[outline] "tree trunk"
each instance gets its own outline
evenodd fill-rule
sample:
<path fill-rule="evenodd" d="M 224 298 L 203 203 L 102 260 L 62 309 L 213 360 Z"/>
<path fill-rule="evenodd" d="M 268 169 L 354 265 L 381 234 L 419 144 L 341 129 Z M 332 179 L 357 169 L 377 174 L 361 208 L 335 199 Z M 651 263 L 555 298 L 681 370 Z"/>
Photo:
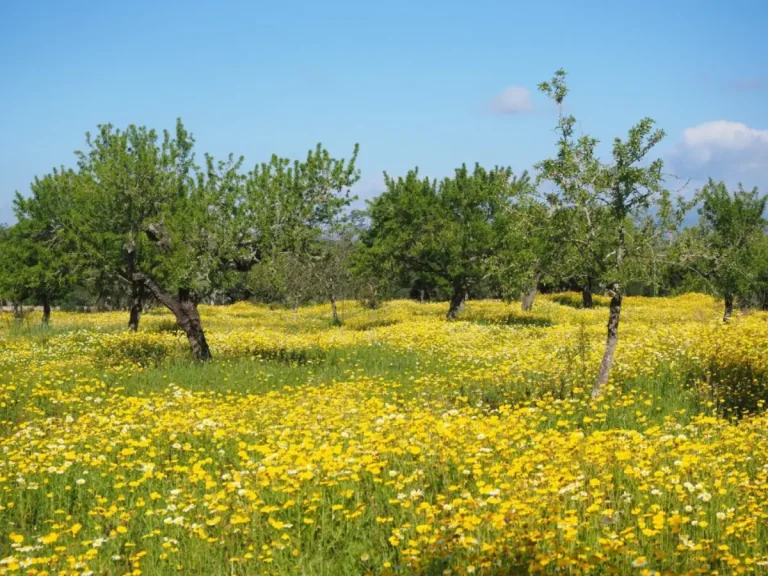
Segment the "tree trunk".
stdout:
<path fill-rule="evenodd" d="M 339 318 L 337 307 L 335 296 L 331 293 L 330 298 L 332 313 L 332 321 L 334 326 L 340 326 L 341 322 Z"/>
<path fill-rule="evenodd" d="M 50 302 L 47 296 L 43 296 L 43 309 L 42 324 L 46 326 L 49 324 L 51 313 L 51 309 Z"/>
<path fill-rule="evenodd" d="M 531 286 L 528 291 L 523 293 L 521 299 L 521 307 L 522 311 L 526 312 L 530 312 L 532 310 L 536 294 L 537 294 L 538 284 L 541 275 L 540 273 L 536 273 Z"/>
<path fill-rule="evenodd" d="M 23 322 L 24 315 L 23 304 L 20 302 L 14 302 L 13 305 L 14 320 L 17 324 Z"/>
<path fill-rule="evenodd" d="M 144 298 L 144 282 L 134 282 L 132 285 L 131 304 L 129 316 L 129 329 L 135 333 L 138 329 L 143 308 Z"/>
<path fill-rule="evenodd" d="M 582 298 L 583 308 L 587 309 L 591 309 L 594 307 L 593 298 L 591 287 L 591 279 L 587 278 L 586 282 L 582 290 Z"/>
<path fill-rule="evenodd" d="M 618 342 L 620 313 L 621 311 L 622 297 L 619 286 L 615 286 L 613 292 L 610 304 L 607 332 L 606 346 L 600 367 L 597 379 L 593 387 L 591 395 L 593 399 L 599 398 L 602 394 L 603 388 L 608 381 L 612 365 L 614 355 Z"/>
<path fill-rule="evenodd" d="M 725 307 L 724 311 L 723 322 L 727 323 L 732 316 L 733 308 L 733 298 L 730 293 L 726 293 L 724 298 L 725 302 Z"/>
<path fill-rule="evenodd" d="M 425 291 L 424 289 L 420 289 L 419 292 L 420 298 L 420 302 L 423 303 L 424 303 L 425 299 Z"/>
<path fill-rule="evenodd" d="M 206 361 L 212 359 L 211 352 L 206 340 L 196 302 L 190 298 L 188 292 L 179 290 L 179 304 L 176 310 L 172 309 L 176 317 L 178 325 L 180 326 L 187 336 L 193 358 L 196 360 Z"/>
<path fill-rule="evenodd" d="M 207 361 L 212 359 L 212 355 L 206 340 L 197 306 L 197 302 L 192 296 L 188 289 L 179 289 L 176 297 L 164 291 L 154 280 L 143 274 L 136 274 L 133 279 L 143 282 L 144 286 L 149 289 L 153 296 L 174 314 L 178 325 L 185 333 L 188 339 L 191 353 L 194 359 L 200 361 Z"/>
<path fill-rule="evenodd" d="M 379 306 L 378 297 L 378 289 L 376 285 L 369 285 L 371 291 L 369 296 L 366 302 L 366 306 L 370 309 L 375 309 Z"/>
<path fill-rule="evenodd" d="M 462 286 L 458 285 L 454 289 L 450 304 L 449 310 L 447 314 L 447 319 L 452 320 L 456 319 L 459 313 L 463 312 L 467 295 L 466 289 Z"/>

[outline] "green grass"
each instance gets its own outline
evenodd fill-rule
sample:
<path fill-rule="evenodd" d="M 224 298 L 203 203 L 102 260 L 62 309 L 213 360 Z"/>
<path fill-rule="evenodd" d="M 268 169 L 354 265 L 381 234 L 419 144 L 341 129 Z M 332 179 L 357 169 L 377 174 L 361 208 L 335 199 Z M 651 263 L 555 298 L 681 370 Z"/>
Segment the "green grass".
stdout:
<path fill-rule="evenodd" d="M 362 376 L 406 384 L 412 376 L 435 368 L 435 364 L 420 358 L 417 353 L 397 351 L 381 346 L 331 350 L 321 356 L 303 361 L 257 358 L 219 359 L 204 363 L 191 363 L 184 359 L 175 359 L 135 375 L 118 379 L 105 373 L 105 378 L 113 384 L 119 384 L 126 394 L 141 394 L 161 391 L 173 384 L 191 391 L 215 391 L 223 393 L 254 394 L 305 384 L 329 384 Z"/>

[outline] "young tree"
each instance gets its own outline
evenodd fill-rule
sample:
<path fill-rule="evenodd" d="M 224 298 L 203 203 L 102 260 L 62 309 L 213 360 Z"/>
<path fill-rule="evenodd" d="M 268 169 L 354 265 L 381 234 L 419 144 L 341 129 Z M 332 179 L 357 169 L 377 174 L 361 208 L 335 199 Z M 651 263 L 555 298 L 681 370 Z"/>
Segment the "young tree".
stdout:
<path fill-rule="evenodd" d="M 334 326 L 341 326 L 342 322 L 338 314 L 337 303 L 338 297 L 345 298 L 351 287 L 351 263 L 355 239 L 353 227 L 341 225 L 335 227 L 334 231 L 322 240 L 314 253 L 311 268 L 317 285 L 323 297 L 331 303 L 332 319 Z"/>
<path fill-rule="evenodd" d="M 699 248 L 692 251 L 697 257 L 697 271 L 707 279 L 712 287 L 724 300 L 723 322 L 727 322 L 732 315 L 735 298 L 747 300 L 766 270 L 761 265 L 761 246 L 765 241 L 766 221 L 764 217 L 768 196 L 761 196 L 757 188 L 746 190 L 740 184 L 734 192 L 729 192 L 725 183 L 711 180 L 700 191 L 699 225 L 694 234 Z"/>
<path fill-rule="evenodd" d="M 496 247 L 498 229 L 494 224 L 495 220 L 505 209 L 513 190 L 514 179 L 510 169 L 498 168 L 488 171 L 477 165 L 472 173 L 464 166 L 457 169 L 453 178 L 446 178 L 440 182 L 419 177 L 417 170 L 412 170 L 403 178 L 394 179 L 385 174 L 386 190 L 369 204 L 370 227 L 364 236 L 363 243 L 376 253 L 395 263 L 401 280 L 405 283 L 418 278 L 438 279 L 449 287 L 451 296 L 447 319 L 455 319 L 464 306 L 467 294 L 487 276 L 488 262 Z"/>
<path fill-rule="evenodd" d="M 574 236 L 568 240 L 589 253 L 592 260 L 605 267 L 600 279 L 611 297 L 605 351 L 592 392 L 592 398 L 600 397 L 609 377 L 618 340 L 623 290 L 629 268 L 628 259 L 635 255 L 628 252 L 627 230 L 630 221 L 649 206 L 662 192 L 662 161 L 656 160 L 647 165 L 642 165 L 649 152 L 664 136 L 663 130 L 654 130 L 654 121 L 647 117 L 630 129 L 626 139 L 614 139 L 611 163 L 606 165 L 600 162 L 595 153 L 598 140 L 585 136 L 574 140 L 575 117 L 563 114 L 563 104 L 568 91 L 563 70 L 558 70 L 550 82 L 540 84 L 540 90 L 552 98 L 559 108 L 558 132 L 559 136 L 557 157 L 539 163 L 542 178 L 554 182 L 559 188 L 560 201 L 572 206 L 574 214 L 584 215 L 585 235 Z M 612 250 L 604 260 L 594 251 L 598 230 L 603 230 L 609 239 Z M 601 218 L 599 224 L 594 221 L 598 212 Z M 642 246 L 644 242 L 634 242 L 634 246 Z M 606 210 L 596 211 L 599 206 L 605 206 Z"/>
<path fill-rule="evenodd" d="M 312 264 L 307 254 L 284 253 L 279 255 L 274 263 L 265 267 L 269 272 L 276 295 L 286 303 L 293 311 L 294 319 L 298 316 L 298 307 L 309 302 L 318 294 L 318 288 Z"/>

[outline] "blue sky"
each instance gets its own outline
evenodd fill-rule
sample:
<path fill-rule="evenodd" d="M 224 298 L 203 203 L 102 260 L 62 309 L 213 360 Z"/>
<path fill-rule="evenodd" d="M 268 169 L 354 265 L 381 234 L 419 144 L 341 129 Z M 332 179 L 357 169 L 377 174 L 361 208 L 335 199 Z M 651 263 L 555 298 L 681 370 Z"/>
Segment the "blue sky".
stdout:
<path fill-rule="evenodd" d="M 659 151 L 674 173 L 700 181 L 708 175 L 768 187 L 768 21 L 766 0 L 678 0 L 634 2 L 582 1 L 408 1 L 154 2 L 14 1 L 0 3 L 0 221 L 10 221 L 13 191 L 25 192 L 34 176 L 73 162 L 73 151 L 83 146 L 85 132 L 100 123 L 143 124 L 160 129 L 172 126 L 179 115 L 196 136 L 198 152 L 245 154 L 247 165 L 266 160 L 273 153 L 294 157 L 321 141 L 335 156 L 349 155 L 355 142 L 361 143 L 359 196 L 368 197 L 380 190 L 382 170 L 399 175 L 418 164 L 423 173 L 441 177 L 461 163 L 504 164 L 521 171 L 554 152 L 554 110 L 534 89 L 560 66 L 568 70 L 572 95 L 569 108 L 579 119 L 581 129 L 607 142 L 645 115 L 655 118 L 668 135 Z"/>

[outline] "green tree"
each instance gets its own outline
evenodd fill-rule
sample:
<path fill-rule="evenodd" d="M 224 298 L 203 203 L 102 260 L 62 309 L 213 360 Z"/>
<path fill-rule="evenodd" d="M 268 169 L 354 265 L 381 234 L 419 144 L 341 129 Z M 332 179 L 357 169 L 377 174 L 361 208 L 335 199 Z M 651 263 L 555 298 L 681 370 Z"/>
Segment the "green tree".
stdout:
<path fill-rule="evenodd" d="M 391 297 L 396 289 L 399 278 L 398 271 L 399 267 L 392 252 L 388 251 L 386 243 L 381 241 L 371 230 L 370 221 L 365 212 L 353 214 L 357 231 L 357 241 L 351 257 L 350 268 L 358 300 L 367 308 L 374 309 L 381 305 L 381 301 Z"/>
<path fill-rule="evenodd" d="M 318 289 L 311 262 L 307 254 L 283 253 L 278 256 L 272 266 L 267 267 L 271 273 L 272 283 L 279 298 L 293 310 L 294 318 L 298 315 L 299 306 L 311 302 L 318 294 Z"/>
<path fill-rule="evenodd" d="M 753 288 L 748 296 L 747 301 L 751 306 L 762 310 L 768 310 L 768 234 L 763 234 L 756 242 L 752 253 L 754 260 L 754 264 L 753 269 L 756 273 Z"/>
<path fill-rule="evenodd" d="M 339 326 L 343 323 L 338 314 L 337 301 L 346 298 L 352 290 L 352 256 L 355 250 L 355 228 L 348 223 L 340 223 L 328 234 L 322 238 L 313 254 L 311 254 L 311 271 L 321 296 L 331 304 L 332 320 L 334 325 Z"/>
<path fill-rule="evenodd" d="M 538 172 L 537 182 L 539 186 L 546 181 L 554 183 L 558 191 L 547 195 L 546 199 L 557 215 L 556 224 L 562 244 L 559 272 L 559 280 L 581 286 L 584 308 L 593 307 L 592 291 L 603 278 L 609 266 L 608 256 L 612 251 L 612 215 L 602 196 L 606 183 L 606 170 L 595 152 L 599 140 L 588 135 L 575 136 L 576 117 L 564 114 L 564 102 L 568 92 L 565 72 L 559 69 L 550 82 L 543 83 L 538 87 L 557 104 L 558 109 L 557 142 L 557 157 L 542 161 L 536 165 Z"/>
<path fill-rule="evenodd" d="M 364 235 L 363 242 L 370 250 L 395 266 L 395 273 L 403 283 L 410 283 L 414 280 L 442 283 L 449 288 L 451 296 L 447 319 L 454 319 L 463 308 L 467 294 L 477 287 L 488 276 L 488 260 L 497 245 L 498 228 L 494 222 L 504 211 L 516 182 L 509 168 L 484 169 L 477 164 L 472 172 L 463 166 L 455 171 L 454 177 L 438 181 L 420 177 L 417 170 L 410 171 L 406 176 L 395 179 L 385 174 L 386 191 L 369 203 L 370 226 Z"/>
<path fill-rule="evenodd" d="M 496 225 L 499 229 L 497 250 L 490 258 L 491 274 L 499 284 L 499 290 L 505 299 L 511 299 L 520 294 L 522 311 L 531 311 L 540 283 L 557 283 L 562 275 L 567 246 L 565 233 L 568 222 L 566 210 L 539 196 L 536 189 L 525 174 L 516 183 L 516 196 L 512 198 L 508 210 L 497 218 Z"/>
<path fill-rule="evenodd" d="M 23 237 L 16 225 L 2 229 L 0 236 L 0 299 L 10 302 L 13 307 L 14 317 L 17 322 L 23 320 L 23 302 L 29 296 L 24 271 L 27 261 L 26 250 L 22 249 Z"/>
<path fill-rule="evenodd" d="M 73 239 L 62 224 L 72 205 L 73 192 L 77 176 L 73 171 L 61 169 L 34 181 L 30 188 L 30 195 L 26 198 L 17 193 L 13 207 L 18 222 L 7 231 L 0 254 L 0 290 L 16 303 L 17 316 L 21 314 L 21 304 L 26 301 L 41 305 L 43 309 L 42 323 L 48 324 L 53 303 L 65 295 L 78 278 L 78 268 L 73 256 Z"/>
<path fill-rule="evenodd" d="M 709 281 L 711 288 L 724 299 L 724 312 L 723 319 L 726 323 L 732 315 L 735 298 L 747 301 L 756 289 L 765 272 L 762 247 L 765 242 L 766 221 L 764 217 L 768 196 L 761 196 L 757 188 L 746 190 L 740 185 L 730 193 L 725 183 L 711 180 L 700 190 L 699 226 L 693 231 L 694 249 L 689 252 L 696 260 L 697 272 Z"/>
<path fill-rule="evenodd" d="M 654 129 L 654 121 L 647 117 L 630 129 L 626 139 L 614 138 L 612 150 L 612 162 L 604 165 L 598 158 L 595 152 L 598 141 L 588 136 L 574 137 L 575 117 L 563 114 L 563 105 L 568 92 L 564 70 L 558 70 L 550 82 L 541 83 L 540 89 L 555 102 L 559 109 L 557 157 L 539 163 L 541 178 L 555 183 L 559 190 L 558 201 L 570 206 L 578 224 L 571 229 L 580 231 L 567 240 L 588 254 L 587 262 L 598 264 L 599 279 L 611 297 L 605 351 L 592 392 L 594 398 L 601 396 L 609 377 L 618 340 L 623 291 L 632 267 L 629 260 L 641 256 L 630 249 L 647 245 L 642 240 L 627 241 L 627 229 L 662 193 L 662 161 L 657 159 L 646 165 L 642 164 L 650 151 L 664 136 L 663 131 Z M 598 238 L 608 238 L 611 250 L 606 256 L 597 252 Z M 649 228 L 645 233 L 653 233 Z"/>
<path fill-rule="evenodd" d="M 159 225 L 161 217 L 171 206 L 187 198 L 193 170 L 193 140 L 179 122 L 175 136 L 167 132 L 160 136 L 156 131 L 132 125 L 125 130 L 115 129 L 111 124 L 99 125 L 96 135 L 86 134 L 86 150 L 77 152 L 81 182 L 76 197 L 77 209 L 73 211 L 69 226 L 77 238 L 80 256 L 92 277 L 98 277 L 100 286 L 122 284 L 130 299 L 129 328 L 134 331 L 138 330 L 143 304 L 150 294 L 142 275 L 153 268 L 156 250 L 147 235 L 150 227 Z"/>

